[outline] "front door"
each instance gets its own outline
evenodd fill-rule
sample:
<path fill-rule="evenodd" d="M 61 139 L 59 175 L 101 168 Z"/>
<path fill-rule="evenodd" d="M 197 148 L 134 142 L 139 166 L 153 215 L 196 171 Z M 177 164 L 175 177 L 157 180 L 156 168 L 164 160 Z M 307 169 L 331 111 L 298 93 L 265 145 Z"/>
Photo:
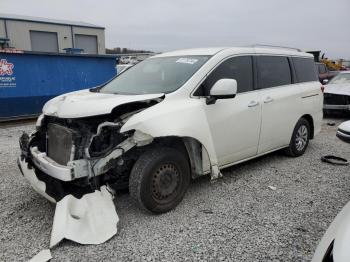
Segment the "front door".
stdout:
<path fill-rule="evenodd" d="M 261 117 L 261 110 L 260 95 L 259 91 L 254 90 L 253 71 L 253 64 L 251 56 L 239 56 L 230 58 L 221 63 L 208 77 L 204 82 L 202 86 L 205 94 L 209 94 L 210 88 L 220 79 L 228 78 L 237 80 L 237 94 L 235 98 L 225 99 L 218 99 L 215 104 L 205 105 L 207 118 L 218 160 L 220 166 L 226 165 L 240 160 L 257 155 Z"/>

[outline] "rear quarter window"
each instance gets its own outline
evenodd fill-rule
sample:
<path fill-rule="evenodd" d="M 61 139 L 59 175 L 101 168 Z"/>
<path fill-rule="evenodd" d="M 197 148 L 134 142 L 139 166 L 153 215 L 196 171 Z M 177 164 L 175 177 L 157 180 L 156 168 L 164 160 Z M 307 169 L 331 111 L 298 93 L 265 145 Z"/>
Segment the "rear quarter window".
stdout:
<path fill-rule="evenodd" d="M 293 57 L 292 60 L 294 65 L 296 76 L 296 81 L 297 83 L 314 81 L 318 81 L 318 77 L 316 71 L 316 67 L 313 59 L 311 58 L 307 58 Z"/>
<path fill-rule="evenodd" d="M 279 56 L 257 56 L 258 63 L 259 79 L 259 88 L 261 89 L 279 86 L 291 84 L 292 82 L 292 77 L 289 62 L 287 57 Z"/>

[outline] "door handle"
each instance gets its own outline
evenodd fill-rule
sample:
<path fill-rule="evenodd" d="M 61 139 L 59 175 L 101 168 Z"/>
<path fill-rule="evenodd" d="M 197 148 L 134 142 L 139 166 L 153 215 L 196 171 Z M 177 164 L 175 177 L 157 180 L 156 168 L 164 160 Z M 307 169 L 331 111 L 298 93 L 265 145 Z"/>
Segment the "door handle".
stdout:
<path fill-rule="evenodd" d="M 254 101 L 250 101 L 248 105 L 248 107 L 254 107 L 258 105 L 260 103 L 257 101 L 252 100 Z"/>
<path fill-rule="evenodd" d="M 266 96 L 266 100 L 265 98 L 264 103 L 268 103 L 273 102 L 273 98 L 272 98 L 268 96 L 267 98 Z"/>

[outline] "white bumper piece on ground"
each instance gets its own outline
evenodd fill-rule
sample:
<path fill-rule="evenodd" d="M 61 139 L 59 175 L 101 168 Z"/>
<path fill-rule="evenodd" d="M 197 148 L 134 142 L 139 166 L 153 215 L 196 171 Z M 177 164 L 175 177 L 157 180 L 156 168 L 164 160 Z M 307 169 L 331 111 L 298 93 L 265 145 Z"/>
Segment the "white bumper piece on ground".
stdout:
<path fill-rule="evenodd" d="M 113 195 L 108 191 L 106 186 L 102 186 L 100 191 L 97 190 L 93 193 L 86 194 L 80 200 L 71 195 L 67 195 L 57 203 L 54 218 L 50 243 L 50 247 L 57 245 L 63 238 L 82 244 L 101 244 L 109 239 L 117 233 L 117 224 L 119 220 L 113 200 Z"/>
<path fill-rule="evenodd" d="M 29 260 L 29 262 L 46 262 L 50 260 L 51 259 L 52 259 L 51 253 L 49 249 L 45 249 L 39 252 L 39 253 Z"/>

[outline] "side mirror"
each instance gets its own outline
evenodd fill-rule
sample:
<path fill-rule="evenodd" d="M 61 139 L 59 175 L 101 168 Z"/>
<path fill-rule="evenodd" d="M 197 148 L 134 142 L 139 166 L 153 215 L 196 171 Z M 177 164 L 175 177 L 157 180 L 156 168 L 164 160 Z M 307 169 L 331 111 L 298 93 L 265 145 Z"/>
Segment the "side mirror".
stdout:
<path fill-rule="evenodd" d="M 322 82 L 322 84 L 326 85 L 329 81 L 328 79 L 323 79 Z"/>
<path fill-rule="evenodd" d="M 213 85 L 210 91 L 210 95 L 207 99 L 206 103 L 209 105 L 209 104 L 213 104 L 215 103 L 217 99 L 224 99 L 233 98 L 236 96 L 237 92 L 237 81 L 234 79 L 220 79 Z"/>

